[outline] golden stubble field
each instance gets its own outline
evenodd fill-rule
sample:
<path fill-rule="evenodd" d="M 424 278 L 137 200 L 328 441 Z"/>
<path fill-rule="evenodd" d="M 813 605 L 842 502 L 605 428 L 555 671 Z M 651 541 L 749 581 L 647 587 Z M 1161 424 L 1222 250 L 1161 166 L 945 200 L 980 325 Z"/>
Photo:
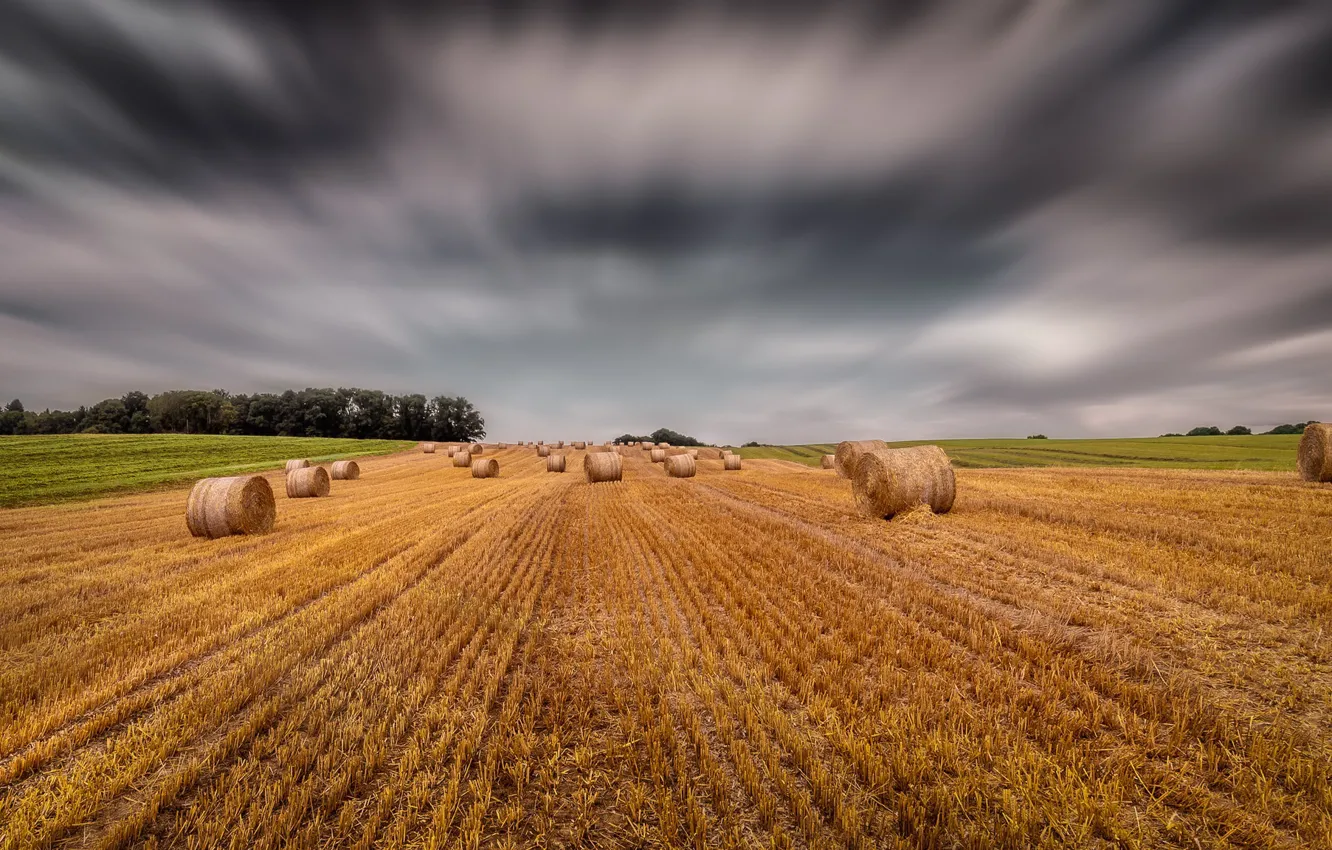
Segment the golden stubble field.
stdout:
<path fill-rule="evenodd" d="M 619 484 L 585 485 L 576 451 L 565 475 L 549 474 L 530 448 L 501 451 L 502 478 L 476 481 L 440 452 L 367 459 L 360 482 L 337 482 L 329 499 L 278 500 L 278 528 L 268 537 L 193 540 L 184 529 L 185 488 L 74 505 L 0 511 L 0 847 L 310 847 L 1332 847 L 1332 490 L 1283 473 L 1062 470 L 959 470 L 955 512 L 885 523 L 855 516 L 848 484 L 826 471 L 751 459 L 739 473 L 702 460 L 697 478 L 677 481 L 635 456 Z"/>

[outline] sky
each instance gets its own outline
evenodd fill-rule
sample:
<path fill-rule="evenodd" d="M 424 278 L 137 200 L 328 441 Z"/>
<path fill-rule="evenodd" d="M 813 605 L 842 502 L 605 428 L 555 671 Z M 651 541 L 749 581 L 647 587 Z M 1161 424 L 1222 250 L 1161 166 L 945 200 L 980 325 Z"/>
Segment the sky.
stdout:
<path fill-rule="evenodd" d="M 1268 427 L 1332 414 L 1332 3 L 1139 0 L 1068 2 L 667 3 L 153 2 L 146 0 L 5 0 L 0 6 L 0 394 L 35 409 L 76 407 L 136 389 L 223 388 L 237 393 L 337 385 L 468 397 L 484 415 L 492 438 L 605 438 L 666 427 L 715 442 L 819 442 L 861 438 L 1153 435 L 1202 425 Z"/>

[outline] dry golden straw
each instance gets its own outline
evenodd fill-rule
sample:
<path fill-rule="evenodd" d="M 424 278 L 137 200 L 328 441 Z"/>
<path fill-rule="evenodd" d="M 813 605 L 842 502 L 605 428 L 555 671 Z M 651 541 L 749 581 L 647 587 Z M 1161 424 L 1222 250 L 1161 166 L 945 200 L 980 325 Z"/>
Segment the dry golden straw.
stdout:
<path fill-rule="evenodd" d="M 272 529 L 275 518 L 275 499 L 271 486 L 266 478 L 256 475 L 202 479 L 195 484 L 188 496 L 186 522 L 192 536 L 213 539 L 231 535 L 268 533 Z"/>
<path fill-rule="evenodd" d="M 1298 465 L 1301 476 L 1305 481 L 1322 482 L 1332 482 L 1332 423 L 1310 423 L 1306 427 L 1298 448 Z"/>
<path fill-rule="evenodd" d="M 881 440 L 864 440 L 860 441 L 842 441 L 836 448 L 834 459 L 834 467 L 840 477 L 853 479 L 857 460 L 866 452 L 874 450 L 887 449 L 887 444 Z"/>
<path fill-rule="evenodd" d="M 494 478 L 499 477 L 500 471 L 500 467 L 498 461 L 493 458 L 483 458 L 472 461 L 471 466 L 472 478 Z"/>
<path fill-rule="evenodd" d="M 289 472 L 296 469 L 306 468 L 310 466 L 309 461 L 305 459 L 294 459 L 286 461 L 285 470 Z"/>
<path fill-rule="evenodd" d="M 334 461 L 331 470 L 331 476 L 333 480 L 357 480 L 360 476 L 360 470 L 357 462 L 350 460 Z"/>
<path fill-rule="evenodd" d="M 541 445 L 537 445 L 537 457 L 546 457 L 550 456 L 551 450 L 549 446 Z"/>
<path fill-rule="evenodd" d="M 327 496 L 330 491 L 330 477 L 327 470 L 320 466 L 289 470 L 286 475 L 286 493 L 288 498 L 310 498 Z"/>
<path fill-rule="evenodd" d="M 664 467 L 669 477 L 682 478 L 694 477 L 697 469 L 696 460 L 687 454 L 681 454 L 665 458 Z"/>
<path fill-rule="evenodd" d="M 586 481 L 590 483 L 597 483 L 617 481 L 622 480 L 622 461 L 618 454 L 611 452 L 602 452 L 585 455 L 583 464 Z"/>
<path fill-rule="evenodd" d="M 664 449 L 658 448 L 654 448 L 650 450 L 650 460 L 654 463 L 659 463 L 664 461 L 666 457 L 666 453 Z"/>
<path fill-rule="evenodd" d="M 463 468 L 470 467 L 472 460 L 471 454 L 465 450 L 459 449 L 453 456 L 453 466 L 456 468 Z"/>
<path fill-rule="evenodd" d="M 697 460 L 699 457 L 699 450 L 695 448 L 696 449 L 690 449 L 686 452 L 689 456 Z"/>
<path fill-rule="evenodd" d="M 863 515 L 890 519 L 925 504 L 936 514 L 947 513 L 953 505 L 955 497 L 955 477 L 947 454 L 939 446 L 927 445 L 896 449 L 878 449 L 863 453 L 857 460 L 856 472 L 852 479 L 853 493 L 859 510 Z"/>
<path fill-rule="evenodd" d="M 422 444 L 421 448 L 424 453 L 435 453 L 436 447 L 435 443 L 431 442 L 427 442 Z"/>
<path fill-rule="evenodd" d="M 551 472 L 562 473 L 566 471 L 566 456 L 562 454 L 556 453 L 547 455 L 547 472 Z"/>
<path fill-rule="evenodd" d="M 835 469 L 835 454 L 824 454 L 821 459 L 821 469 Z"/>
<path fill-rule="evenodd" d="M 724 466 L 724 470 L 733 471 L 742 470 L 742 460 L 741 456 L 734 454 L 728 454 L 723 458 Z"/>

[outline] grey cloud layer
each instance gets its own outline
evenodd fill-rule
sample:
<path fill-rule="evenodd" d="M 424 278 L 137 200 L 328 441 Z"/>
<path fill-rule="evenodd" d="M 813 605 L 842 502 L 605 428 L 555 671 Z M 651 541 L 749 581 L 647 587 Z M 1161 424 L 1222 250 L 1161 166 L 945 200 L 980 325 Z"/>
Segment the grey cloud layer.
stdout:
<path fill-rule="evenodd" d="M 243 391 L 334 384 L 461 393 L 477 402 L 498 437 L 672 427 L 717 440 L 821 441 L 849 434 L 921 437 L 1009 433 L 1150 434 L 1202 422 L 1263 424 L 1332 415 L 1332 251 L 1332 17 L 1324 8 L 1151 2 L 938 4 L 868 23 L 865 5 L 806 15 L 681 11 L 631 23 L 553 7 L 487 19 L 415 12 L 413 4 L 346 6 L 305 19 L 206 2 L 170 8 L 140 0 L 14 0 L 0 15 L 0 391 L 33 405 L 76 405 L 135 388 L 215 385 Z"/>

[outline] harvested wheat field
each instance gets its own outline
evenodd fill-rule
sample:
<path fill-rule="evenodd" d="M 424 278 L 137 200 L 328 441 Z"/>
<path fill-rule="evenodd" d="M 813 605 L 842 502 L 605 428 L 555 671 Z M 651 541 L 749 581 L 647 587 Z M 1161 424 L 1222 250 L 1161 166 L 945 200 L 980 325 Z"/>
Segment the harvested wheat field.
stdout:
<path fill-rule="evenodd" d="M 1285 472 L 1053 469 L 956 470 L 956 504 L 945 517 L 914 511 L 889 522 L 858 515 L 848 482 L 824 470 L 750 457 L 739 472 L 700 458 L 695 478 L 673 479 L 640 451 L 623 457 L 623 481 L 589 486 L 580 475 L 546 475 L 546 460 L 523 448 L 495 452 L 503 476 L 486 480 L 418 448 L 361 461 L 361 480 L 335 482 L 324 499 L 277 499 L 274 531 L 263 536 L 192 538 L 183 519 L 189 486 L 86 503 L 0 510 L 0 847 L 45 847 L 1055 847 L 1332 847 L 1332 490 Z"/>

